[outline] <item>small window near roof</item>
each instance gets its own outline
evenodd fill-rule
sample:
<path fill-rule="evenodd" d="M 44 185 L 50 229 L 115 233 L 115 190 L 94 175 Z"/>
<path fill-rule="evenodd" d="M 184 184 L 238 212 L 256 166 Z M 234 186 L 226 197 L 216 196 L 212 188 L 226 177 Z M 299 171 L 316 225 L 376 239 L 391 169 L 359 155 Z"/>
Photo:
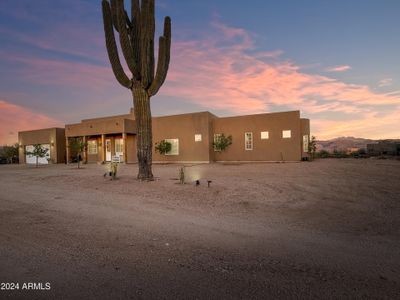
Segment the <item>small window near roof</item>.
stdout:
<path fill-rule="evenodd" d="M 291 138 L 291 130 L 283 130 L 282 133 L 282 138 Z"/>
<path fill-rule="evenodd" d="M 202 135 L 200 134 L 195 134 L 195 142 L 201 142 L 202 140 Z"/>
<path fill-rule="evenodd" d="M 261 132 L 261 139 L 269 139 L 269 132 L 268 131 L 265 131 Z"/>

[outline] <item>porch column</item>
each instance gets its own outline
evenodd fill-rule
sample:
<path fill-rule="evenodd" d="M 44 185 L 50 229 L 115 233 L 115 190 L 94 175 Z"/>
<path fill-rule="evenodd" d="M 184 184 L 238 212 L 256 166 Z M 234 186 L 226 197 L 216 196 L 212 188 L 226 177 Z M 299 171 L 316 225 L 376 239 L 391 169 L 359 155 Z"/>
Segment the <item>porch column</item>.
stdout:
<path fill-rule="evenodd" d="M 69 139 L 70 138 L 66 137 L 66 164 L 69 164 L 70 151 L 69 144 Z"/>
<path fill-rule="evenodd" d="M 104 147 L 106 147 L 105 142 L 105 134 L 102 134 L 101 137 L 101 157 L 103 164 L 106 160 L 105 153 L 106 148 Z"/>
<path fill-rule="evenodd" d="M 124 163 L 126 164 L 128 162 L 127 155 L 127 134 L 125 133 L 122 134 L 123 142 L 123 155 Z"/>
<path fill-rule="evenodd" d="M 83 142 L 85 146 L 84 148 L 83 155 L 83 161 L 86 165 L 88 161 L 87 146 L 87 136 L 83 136 Z"/>

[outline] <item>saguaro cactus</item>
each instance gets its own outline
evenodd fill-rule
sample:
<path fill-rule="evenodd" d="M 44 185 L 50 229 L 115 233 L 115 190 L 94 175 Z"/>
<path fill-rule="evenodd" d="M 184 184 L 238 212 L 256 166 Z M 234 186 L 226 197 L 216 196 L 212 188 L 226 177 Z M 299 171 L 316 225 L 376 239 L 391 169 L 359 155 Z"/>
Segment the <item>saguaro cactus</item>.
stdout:
<path fill-rule="evenodd" d="M 156 94 L 166 79 L 170 58 L 171 34 L 171 19 L 166 16 L 164 24 L 164 33 L 159 39 L 159 48 L 157 69 L 155 73 L 154 41 L 155 27 L 155 0 L 131 0 L 131 19 L 126 11 L 123 0 L 102 0 L 103 20 L 107 51 L 114 75 L 119 83 L 132 91 L 137 131 L 137 154 L 139 167 L 138 180 L 152 180 L 152 121 L 150 105 L 150 97 Z M 132 76 L 126 74 L 121 64 L 115 39 L 114 30 L 119 34 L 120 47 Z"/>

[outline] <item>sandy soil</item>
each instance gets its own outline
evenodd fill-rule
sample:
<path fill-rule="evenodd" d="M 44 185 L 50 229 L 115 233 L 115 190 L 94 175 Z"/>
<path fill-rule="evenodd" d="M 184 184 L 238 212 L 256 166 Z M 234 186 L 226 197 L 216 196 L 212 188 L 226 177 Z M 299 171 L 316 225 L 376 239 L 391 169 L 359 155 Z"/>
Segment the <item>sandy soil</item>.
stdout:
<path fill-rule="evenodd" d="M 137 165 L 121 165 L 118 181 L 103 178 L 104 166 L 88 165 L 78 171 L 75 166 L 53 165 L 36 168 L 28 166 L 0 166 L 0 282 L 35 283 L 51 283 L 51 290 L 44 291 L 18 290 L 12 291 L 0 290 L 0 299 L 304 299 L 400 299 L 400 161 L 347 159 L 343 160 L 321 160 L 310 163 L 228 164 L 199 165 L 186 168 L 189 184 L 178 185 L 178 165 L 154 165 L 155 182 L 142 183 L 135 180 Z M 201 179 L 200 187 L 193 184 L 195 179 Z M 207 187 L 207 180 L 212 180 L 211 187 Z"/>

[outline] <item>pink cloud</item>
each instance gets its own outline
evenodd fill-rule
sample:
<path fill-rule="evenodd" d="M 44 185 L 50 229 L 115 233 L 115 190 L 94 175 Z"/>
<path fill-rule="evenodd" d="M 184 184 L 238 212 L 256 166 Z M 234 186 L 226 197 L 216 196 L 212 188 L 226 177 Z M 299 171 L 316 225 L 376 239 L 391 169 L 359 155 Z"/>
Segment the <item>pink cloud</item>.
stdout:
<path fill-rule="evenodd" d="M 299 109 L 307 116 L 324 113 L 334 113 L 340 120 L 342 115 L 354 115 L 355 122 L 361 118 L 365 124 L 369 120 L 376 121 L 377 117 L 372 117 L 374 112 L 380 111 L 382 119 L 389 123 L 395 117 L 391 114 L 394 106 L 400 105 L 400 95 L 396 93 L 380 93 L 373 91 L 368 85 L 346 83 L 327 76 L 305 73 L 301 67 L 289 60 L 281 58 L 282 53 L 278 51 L 273 55 L 263 55 L 254 50 L 254 41 L 251 35 L 242 29 L 232 28 L 217 23 L 212 25 L 217 29 L 215 34 L 199 40 L 177 41 L 173 42 L 173 54 L 171 62 L 170 71 L 166 84 L 161 91 L 161 95 L 175 96 L 183 98 L 202 106 L 210 110 L 217 109 L 226 110 L 236 114 L 268 112 L 275 107 L 285 106 L 290 109 Z M 387 130 L 383 130 L 384 123 L 380 122 L 383 135 L 396 135 L 396 131 L 388 125 Z M 369 132 L 360 126 L 352 135 L 368 136 Z M 324 134 L 321 126 L 315 126 L 316 134 Z M 340 66 L 337 70 L 348 70 L 351 66 Z M 331 134 L 340 134 L 339 130 L 330 130 Z M 343 126 L 336 127 L 345 130 Z M 334 123 L 339 125 L 341 120 Z M 229 46 L 224 46 L 225 41 Z"/>
<path fill-rule="evenodd" d="M 379 87 L 384 87 L 391 86 L 393 83 L 393 79 L 391 78 L 385 78 L 379 81 Z"/>
<path fill-rule="evenodd" d="M 30 110 L 21 106 L 16 105 L 0 99 L 0 145 L 11 144 L 18 142 L 18 131 L 31 130 L 60 126 L 63 127 L 64 125 L 48 116 Z"/>
<path fill-rule="evenodd" d="M 326 71 L 331 72 L 342 72 L 347 71 L 353 68 L 350 67 L 352 66 L 346 65 L 340 65 L 342 66 L 338 66 L 327 68 Z"/>
<path fill-rule="evenodd" d="M 399 113 L 400 96 L 399 91 L 384 93 L 378 93 L 366 85 L 346 83 L 327 76 L 305 73 L 304 68 L 289 60 L 282 58 L 283 54 L 280 50 L 266 52 L 256 50 L 255 36 L 240 28 L 233 28 L 217 22 L 212 22 L 214 33 L 202 39 L 192 40 L 174 40 L 170 70 L 165 84 L 158 95 L 176 97 L 202 106 L 207 110 L 222 110 L 237 114 L 268 112 L 279 107 L 302 110 L 305 116 L 311 116 L 314 132 L 317 136 L 332 137 L 345 134 L 339 131 L 355 130 L 349 135 L 368 136 L 377 130 L 365 125 L 377 123 L 382 136 L 398 134 L 392 125 L 395 120 L 394 112 Z M 103 57 L 107 65 L 101 66 L 83 62 L 36 58 L 17 55 L 8 55 L 3 58 L 23 65 L 16 71 L 16 76 L 28 82 L 58 87 L 63 86 L 73 89 L 78 88 L 88 90 L 92 95 L 91 104 L 101 98 L 105 91 L 111 90 L 116 93 L 110 105 L 120 97 L 127 101 L 131 100 L 117 84 L 108 63 L 101 35 L 93 44 L 97 47 L 88 52 L 98 58 Z M 59 43 L 57 39 L 36 41 L 38 47 L 56 50 L 65 48 L 73 54 L 75 47 Z M 344 122 L 323 120 L 318 114 L 333 113 L 338 120 L 344 115 L 354 115 L 354 120 Z M 86 36 L 90 36 L 89 32 L 80 32 L 78 41 L 84 41 Z M 337 66 L 335 71 L 347 71 L 351 66 Z M 82 55 L 86 53 L 86 49 L 78 49 L 75 54 Z M 67 37 L 76 32 L 66 30 Z M 36 42 L 28 38 L 27 42 Z"/>
<path fill-rule="evenodd" d="M 113 83 L 115 80 L 112 73 L 111 68 L 81 62 L 50 59 L 46 59 L 15 54 L 4 54 L 3 58 L 16 63 L 20 64 L 20 67 L 14 69 L 15 76 L 22 80 L 32 83 L 44 85 L 57 86 L 64 86 L 73 88 L 77 87 L 94 90 L 102 90 Z"/>
<path fill-rule="evenodd" d="M 322 140 L 340 136 L 353 136 L 377 139 L 400 139 L 400 132 L 397 127 L 400 123 L 400 107 L 397 107 L 393 112 L 382 115 L 375 113 L 369 113 L 356 120 L 342 121 L 336 120 L 312 119 L 311 126 L 312 124 L 312 130 L 317 137 Z"/>

